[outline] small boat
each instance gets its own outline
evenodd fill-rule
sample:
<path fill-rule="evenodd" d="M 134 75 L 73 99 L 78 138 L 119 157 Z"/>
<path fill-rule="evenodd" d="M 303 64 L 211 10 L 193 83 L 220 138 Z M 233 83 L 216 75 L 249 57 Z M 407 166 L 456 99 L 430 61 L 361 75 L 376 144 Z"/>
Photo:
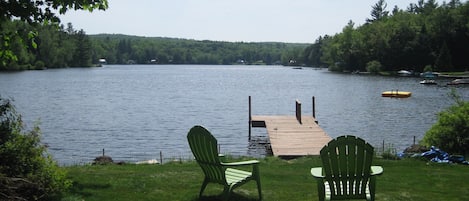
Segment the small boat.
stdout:
<path fill-rule="evenodd" d="M 456 79 L 448 83 L 448 85 L 456 85 L 465 84 L 469 84 L 469 78 L 466 78 L 462 79 Z"/>
<path fill-rule="evenodd" d="M 427 79 L 420 81 L 420 84 L 431 85 L 436 85 L 437 84 L 435 80 L 431 79 Z"/>
<path fill-rule="evenodd" d="M 420 77 L 425 78 L 433 79 L 434 78 L 438 77 L 439 73 L 427 71 L 427 72 L 422 73 L 421 72 Z"/>
<path fill-rule="evenodd" d="M 401 70 L 397 72 L 399 76 L 406 76 L 404 77 L 412 76 L 413 73 L 409 71 L 405 70 Z"/>
<path fill-rule="evenodd" d="M 382 97 L 386 97 L 399 98 L 406 98 L 411 96 L 411 92 L 403 91 L 394 90 L 390 91 L 386 91 L 382 92 Z"/>

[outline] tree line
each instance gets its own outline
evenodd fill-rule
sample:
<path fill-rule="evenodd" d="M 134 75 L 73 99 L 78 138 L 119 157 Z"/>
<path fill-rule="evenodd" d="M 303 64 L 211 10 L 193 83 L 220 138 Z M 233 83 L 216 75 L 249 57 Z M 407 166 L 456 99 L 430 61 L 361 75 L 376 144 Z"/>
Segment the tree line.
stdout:
<path fill-rule="evenodd" d="M 10 56 L 6 55 L 4 50 L 0 56 L 0 70 L 20 70 L 75 67 L 88 67 L 102 63 L 103 59 L 109 64 L 204 64 L 215 65 L 240 64 L 295 65 L 296 58 L 308 44 L 300 44 L 273 42 L 256 43 L 236 42 L 208 41 L 155 37 L 146 37 L 111 34 L 88 35 L 82 30 L 75 30 L 72 24 L 68 22 L 67 26 L 55 24 L 31 24 L 17 20 L 1 23 L 1 33 L 5 36 L 9 35 L 8 40 L 8 47 L 2 46 L 2 50 L 9 49 Z M 8 33 L 19 33 L 14 35 Z"/>
<path fill-rule="evenodd" d="M 106 62 L 112 64 L 128 64 L 132 63 L 143 64 L 206 64 L 213 65 L 246 64 L 265 64 L 269 65 L 278 64 L 289 65 L 291 61 L 295 60 L 297 56 L 308 44 L 300 44 L 273 42 L 255 43 L 237 42 L 210 41 L 206 40 L 202 41 L 172 38 L 152 37 L 145 37 L 121 35 L 101 34 L 89 36 L 93 46 L 92 60 L 96 61 L 102 58 L 106 59 Z"/>
<path fill-rule="evenodd" d="M 315 43 L 306 48 L 299 57 L 304 64 L 311 66 L 324 66 L 333 71 L 367 71 L 371 72 L 388 71 L 395 71 L 405 69 L 420 72 L 425 70 L 444 71 L 461 71 L 468 70 L 469 64 L 469 2 L 462 3 L 458 0 L 451 0 L 440 5 L 434 0 L 420 0 L 416 3 L 411 3 L 405 11 L 395 6 L 391 11 L 387 11 L 387 4 L 384 0 L 380 0 L 372 6 L 371 17 L 362 25 L 356 27 L 354 22 L 350 21 L 341 32 L 333 36 L 326 35 L 318 38 Z"/>

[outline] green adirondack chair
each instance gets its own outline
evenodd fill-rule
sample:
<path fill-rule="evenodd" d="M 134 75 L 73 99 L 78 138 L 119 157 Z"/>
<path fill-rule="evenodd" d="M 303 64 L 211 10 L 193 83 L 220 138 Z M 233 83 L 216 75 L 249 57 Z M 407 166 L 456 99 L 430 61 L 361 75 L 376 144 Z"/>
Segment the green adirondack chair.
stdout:
<path fill-rule="evenodd" d="M 332 140 L 320 150 L 320 156 L 322 161 L 323 167 L 316 167 L 311 169 L 311 173 L 317 180 L 319 201 L 329 200 L 364 199 L 371 201 L 375 200 L 376 175 L 383 174 L 383 168 L 380 166 L 371 166 L 374 155 L 374 148 L 362 139 L 354 136 L 346 135 L 348 136 L 341 136 Z"/>
<path fill-rule="evenodd" d="M 227 163 L 221 161 L 218 151 L 217 142 L 216 138 L 207 130 L 201 126 L 194 126 L 189 132 L 187 136 L 190 147 L 195 158 L 205 175 L 205 176 L 199 195 L 200 198 L 208 183 L 216 183 L 224 186 L 223 197 L 224 200 L 228 200 L 232 191 L 236 188 L 246 183 L 251 180 L 255 180 L 257 183 L 259 198 L 260 201 L 262 199 L 259 169 L 258 167 L 259 161 L 253 160 L 239 162 Z M 240 166 L 252 166 L 252 172 L 233 168 Z"/>

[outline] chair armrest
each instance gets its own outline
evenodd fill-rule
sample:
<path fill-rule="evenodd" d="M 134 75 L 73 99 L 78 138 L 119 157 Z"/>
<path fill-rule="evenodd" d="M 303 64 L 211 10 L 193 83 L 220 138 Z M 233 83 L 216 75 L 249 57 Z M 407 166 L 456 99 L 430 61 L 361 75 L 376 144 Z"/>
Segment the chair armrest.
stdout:
<path fill-rule="evenodd" d="M 257 160 L 251 160 L 247 161 L 233 162 L 227 163 L 223 163 L 222 161 L 221 165 L 226 166 L 237 166 L 252 165 L 259 164 L 259 161 Z"/>
<path fill-rule="evenodd" d="M 219 159 L 221 162 L 225 162 L 225 160 L 226 158 L 224 154 L 218 154 Z"/>
<path fill-rule="evenodd" d="M 371 173 L 372 177 L 374 175 L 381 175 L 383 172 L 383 168 L 380 166 L 371 166 Z"/>
<path fill-rule="evenodd" d="M 321 179 L 325 177 L 322 172 L 322 167 L 314 167 L 316 168 L 311 168 L 311 172 L 312 176 L 318 179 Z"/>

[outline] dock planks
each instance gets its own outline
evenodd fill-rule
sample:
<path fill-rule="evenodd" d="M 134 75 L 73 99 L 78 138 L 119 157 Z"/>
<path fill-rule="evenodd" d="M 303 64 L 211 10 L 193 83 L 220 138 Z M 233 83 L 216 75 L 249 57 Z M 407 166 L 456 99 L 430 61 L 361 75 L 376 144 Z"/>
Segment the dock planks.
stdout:
<path fill-rule="evenodd" d="M 266 127 L 269 137 L 273 155 L 280 157 L 293 157 L 311 155 L 318 155 L 323 146 L 327 144 L 331 139 L 321 127 L 316 123 L 317 121 L 311 116 L 301 116 L 302 121 L 301 125 L 295 116 L 251 116 L 251 127 Z"/>

